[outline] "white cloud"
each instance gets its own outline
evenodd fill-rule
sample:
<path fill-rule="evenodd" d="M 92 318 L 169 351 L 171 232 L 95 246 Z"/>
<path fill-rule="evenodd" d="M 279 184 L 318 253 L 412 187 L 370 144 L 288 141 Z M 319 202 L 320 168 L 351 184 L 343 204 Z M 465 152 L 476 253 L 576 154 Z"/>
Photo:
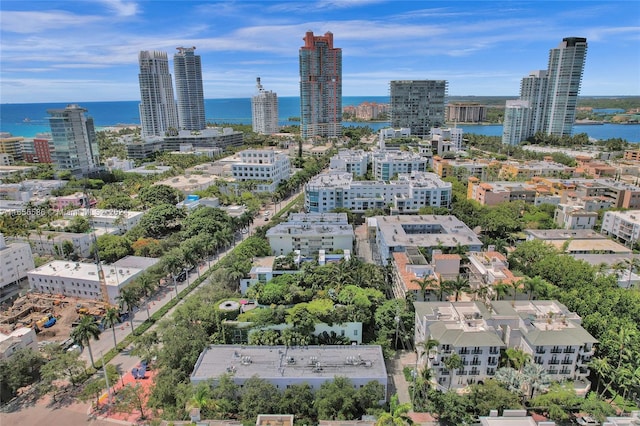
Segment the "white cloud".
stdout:
<path fill-rule="evenodd" d="M 100 0 L 106 7 L 116 12 L 117 15 L 121 17 L 128 17 L 136 15 L 138 12 L 138 6 L 135 2 L 122 0 Z"/>
<path fill-rule="evenodd" d="M 17 33 L 21 34 L 40 33 L 58 29 L 67 29 L 70 27 L 84 26 L 101 20 L 100 16 L 83 15 L 79 15 L 64 11 L 3 11 L 0 14 L 0 24 L 3 32 Z"/>

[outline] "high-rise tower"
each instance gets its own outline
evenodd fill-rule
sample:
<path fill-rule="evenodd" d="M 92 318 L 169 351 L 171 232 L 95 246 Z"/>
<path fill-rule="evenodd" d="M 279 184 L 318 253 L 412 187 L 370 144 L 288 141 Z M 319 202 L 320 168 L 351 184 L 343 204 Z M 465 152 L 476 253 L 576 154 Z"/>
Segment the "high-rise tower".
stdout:
<path fill-rule="evenodd" d="M 71 104 L 63 109 L 47 109 L 53 144 L 52 160 L 58 170 L 70 171 L 75 176 L 86 175 L 98 167 L 99 163 L 99 154 L 93 119 L 86 116 L 87 110 L 75 104 Z"/>
<path fill-rule="evenodd" d="M 153 136 L 164 136 L 166 131 L 170 128 L 178 129 L 178 119 L 167 53 L 155 51 L 140 51 L 139 56 L 139 62 L 140 68 L 139 81 L 141 96 L 141 102 L 139 106 L 140 119 L 142 128 L 142 136 L 146 137 Z"/>
<path fill-rule="evenodd" d="M 558 136 L 570 136 L 575 118 L 577 99 L 581 83 L 586 58 L 587 44 L 586 38 L 574 37 L 566 37 L 557 48 L 550 50 L 547 75 L 548 80 L 547 99 L 544 117 L 545 123 L 545 133 Z"/>
<path fill-rule="evenodd" d="M 259 76 L 256 80 L 257 94 L 252 97 L 252 128 L 254 132 L 264 134 L 272 134 L 277 133 L 279 129 L 278 122 L 278 101 L 277 94 L 271 91 L 266 91 L 261 84 Z"/>
<path fill-rule="evenodd" d="M 399 80 L 390 82 L 391 126 L 395 128 L 405 127 L 411 129 L 411 134 L 417 136 L 424 136 L 429 135 L 431 127 L 439 127 L 445 123 L 445 100 L 447 89 L 447 81 L 443 80 Z"/>
<path fill-rule="evenodd" d="M 201 62 L 201 57 L 194 54 L 195 47 L 188 48 L 182 47 L 177 47 L 178 52 L 174 56 L 174 70 L 176 86 L 176 91 L 178 107 L 178 116 L 180 129 L 191 130 L 201 130 L 206 128 Z"/>
<path fill-rule="evenodd" d="M 522 79 L 520 90 L 520 100 L 528 102 L 529 108 L 525 122 L 513 123 L 509 122 L 512 118 L 522 121 L 522 116 L 519 111 L 515 114 L 505 114 L 503 136 L 503 143 L 513 145 L 533 136 L 538 132 L 559 137 L 571 135 L 575 118 L 577 99 L 586 57 L 587 45 L 586 38 L 574 37 L 563 38 L 558 48 L 550 49 L 548 69 L 535 71 Z M 507 129 L 522 128 L 523 132 L 511 132 L 507 135 Z M 517 108 L 522 109 L 521 105 L 517 103 Z"/>
<path fill-rule="evenodd" d="M 333 47 L 333 34 L 329 31 L 323 36 L 314 36 L 313 31 L 308 31 L 303 39 L 305 43 L 299 50 L 300 70 L 301 129 L 301 136 L 306 139 L 313 136 L 328 137 L 339 137 L 342 133 L 342 49 Z"/>

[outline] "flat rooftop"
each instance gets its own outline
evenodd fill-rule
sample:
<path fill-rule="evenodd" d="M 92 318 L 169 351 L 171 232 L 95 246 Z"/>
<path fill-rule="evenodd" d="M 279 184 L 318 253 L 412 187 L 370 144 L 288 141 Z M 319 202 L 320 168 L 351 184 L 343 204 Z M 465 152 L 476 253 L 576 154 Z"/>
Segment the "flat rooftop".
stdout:
<path fill-rule="evenodd" d="M 332 379 L 336 376 L 344 376 L 352 379 L 363 378 L 379 378 L 387 381 L 387 373 L 381 347 L 377 345 L 327 346 L 306 346 L 302 347 L 268 346 L 212 345 L 205 349 L 200 355 L 191 375 L 191 380 L 201 381 L 217 378 L 225 374 L 233 373 L 235 378 L 248 379 L 255 375 L 263 379 L 278 379 L 283 377 L 296 378 L 319 378 Z"/>
<path fill-rule="evenodd" d="M 99 282 L 97 271 L 99 271 L 95 263 L 89 263 L 55 260 L 32 270 L 27 273 L 30 275 L 57 277 L 68 279 L 74 279 Z M 109 286 L 119 287 L 120 283 L 132 278 L 143 270 L 136 268 L 117 267 L 113 265 L 103 265 L 102 268 L 105 278 L 105 282 Z"/>
<path fill-rule="evenodd" d="M 390 247 L 401 246 L 434 247 L 440 245 L 447 247 L 464 246 L 482 246 L 482 243 L 474 232 L 463 222 L 451 215 L 398 215 L 396 216 L 376 216 L 377 229 L 385 243 Z"/>

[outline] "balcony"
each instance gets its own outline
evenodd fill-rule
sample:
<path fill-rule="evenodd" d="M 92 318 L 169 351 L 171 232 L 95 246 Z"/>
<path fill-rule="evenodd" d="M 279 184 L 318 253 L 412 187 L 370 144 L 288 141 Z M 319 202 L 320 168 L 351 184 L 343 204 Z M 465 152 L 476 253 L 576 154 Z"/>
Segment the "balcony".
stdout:
<path fill-rule="evenodd" d="M 499 349 L 495 348 L 491 348 L 489 351 L 489 354 L 494 355 L 500 354 L 499 353 Z"/>
<path fill-rule="evenodd" d="M 549 369 L 548 372 L 549 375 L 556 375 L 558 374 L 558 370 L 556 369 Z"/>
<path fill-rule="evenodd" d="M 565 375 L 569 374 L 572 372 L 568 369 L 564 368 L 560 371 L 560 374 Z"/>
<path fill-rule="evenodd" d="M 479 355 L 483 353 L 483 350 L 481 349 L 475 349 L 471 351 L 471 354 L 474 355 Z"/>
<path fill-rule="evenodd" d="M 557 359 L 552 359 L 548 361 L 548 364 L 551 365 L 557 365 L 561 362 Z"/>
<path fill-rule="evenodd" d="M 569 365 L 573 364 L 573 360 L 569 359 L 563 359 L 561 363 L 564 365 Z"/>
<path fill-rule="evenodd" d="M 476 370 L 471 370 L 469 373 L 469 375 L 474 376 L 476 376 L 480 374 L 480 371 Z"/>
<path fill-rule="evenodd" d="M 572 354 L 576 352 L 575 348 L 568 347 L 563 350 L 563 353 L 567 353 Z"/>
<path fill-rule="evenodd" d="M 488 361 L 488 365 L 490 366 L 494 366 L 498 364 L 498 360 L 496 359 L 491 359 Z"/>
<path fill-rule="evenodd" d="M 474 366 L 478 366 L 481 365 L 481 361 L 479 360 L 472 360 L 470 364 L 470 365 Z"/>
<path fill-rule="evenodd" d="M 462 349 L 458 352 L 460 356 L 461 355 L 467 355 L 471 352 L 467 349 L 466 348 Z"/>
<path fill-rule="evenodd" d="M 535 353 L 538 354 L 544 354 L 546 353 L 545 349 L 541 348 L 537 348 Z"/>
<path fill-rule="evenodd" d="M 553 354 L 557 354 L 562 353 L 563 350 L 560 348 L 555 347 L 550 350 L 550 352 Z"/>

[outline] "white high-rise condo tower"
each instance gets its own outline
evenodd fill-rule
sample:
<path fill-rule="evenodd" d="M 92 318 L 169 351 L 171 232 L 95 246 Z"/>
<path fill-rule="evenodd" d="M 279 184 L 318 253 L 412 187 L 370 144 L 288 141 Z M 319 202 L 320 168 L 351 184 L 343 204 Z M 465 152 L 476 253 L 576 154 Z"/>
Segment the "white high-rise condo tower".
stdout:
<path fill-rule="evenodd" d="M 515 145 L 533 136 L 538 132 L 559 137 L 570 136 L 575 118 L 577 101 L 586 57 L 587 45 L 586 38 L 576 37 L 565 38 L 556 49 L 550 49 L 548 69 L 531 72 L 529 76 L 522 78 L 519 100 L 528 103 L 527 117 L 523 117 L 522 104 L 516 103 L 507 106 L 507 110 L 505 114 L 503 130 L 503 143 Z M 517 123 L 510 122 L 513 118 Z"/>
<path fill-rule="evenodd" d="M 188 48 L 182 47 L 177 47 L 178 52 L 174 56 L 174 70 L 176 85 L 176 89 L 178 108 L 178 116 L 180 129 L 189 130 L 201 130 L 206 128 L 201 62 L 201 57 L 194 54 L 195 47 Z"/>
<path fill-rule="evenodd" d="M 143 137 L 158 136 L 164 136 L 169 129 L 178 129 L 178 118 L 168 60 L 166 52 L 150 51 L 140 51 L 139 56 L 139 62 L 140 68 L 139 81 L 141 96 L 141 102 L 139 106 L 140 119 Z"/>
<path fill-rule="evenodd" d="M 271 91 L 266 91 L 261 84 L 259 76 L 256 80 L 257 82 L 257 94 L 252 97 L 252 128 L 254 132 L 264 134 L 272 134 L 277 133 L 279 129 L 278 122 L 278 101 L 277 94 Z"/>

